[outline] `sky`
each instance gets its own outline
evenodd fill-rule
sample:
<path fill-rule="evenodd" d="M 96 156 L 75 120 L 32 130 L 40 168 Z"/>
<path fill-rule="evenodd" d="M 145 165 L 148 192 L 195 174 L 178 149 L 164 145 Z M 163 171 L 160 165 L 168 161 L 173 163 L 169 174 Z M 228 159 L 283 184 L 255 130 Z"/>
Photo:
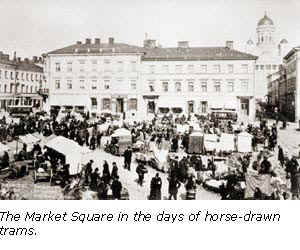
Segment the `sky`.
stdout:
<path fill-rule="evenodd" d="M 274 21 L 278 40 L 286 37 L 291 47 L 300 45 L 300 0 L 294 0 L 105 0 L 0 0 L 0 28 L 1 32 L 0 45 L 0 50 L 11 55 L 16 51 L 18 56 L 25 57 L 39 56 L 44 53 L 73 44 L 77 41 L 83 41 L 87 38 L 99 38 L 107 43 L 108 37 L 114 37 L 116 42 L 122 42 L 142 46 L 146 32 L 149 38 L 157 40 L 163 47 L 173 47 L 177 45 L 177 41 L 184 40 L 189 41 L 191 46 L 224 46 L 227 40 L 233 40 L 235 49 L 245 50 L 245 43 L 250 38 L 256 42 L 256 24 L 266 11 L 269 17 Z"/>

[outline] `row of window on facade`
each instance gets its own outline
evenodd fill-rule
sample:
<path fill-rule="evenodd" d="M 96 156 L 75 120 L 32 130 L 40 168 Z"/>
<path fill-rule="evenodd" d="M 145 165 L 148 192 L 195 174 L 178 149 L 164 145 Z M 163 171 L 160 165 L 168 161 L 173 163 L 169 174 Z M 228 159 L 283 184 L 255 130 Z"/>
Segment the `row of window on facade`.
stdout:
<path fill-rule="evenodd" d="M 226 82 L 226 85 L 222 84 L 221 81 L 214 81 L 213 86 L 213 92 L 220 92 L 224 91 L 231 92 L 231 93 L 236 91 L 236 87 L 234 81 L 230 81 Z M 249 81 L 247 80 L 242 80 L 241 83 L 241 91 L 246 92 L 249 90 Z M 203 92 L 208 92 L 208 82 L 206 81 L 201 81 L 200 84 L 200 91 Z M 162 91 L 165 92 L 169 92 L 170 90 L 170 83 L 168 82 L 162 82 Z M 175 92 L 181 92 L 183 91 L 182 84 L 181 82 L 175 82 L 175 87 L 174 85 Z M 188 92 L 194 92 L 195 90 L 195 83 L 193 82 L 188 82 L 188 89 L 187 87 Z M 157 87 L 154 82 L 149 82 L 149 91 L 152 92 L 156 92 Z M 222 89 L 225 88 L 227 89 Z"/>
<path fill-rule="evenodd" d="M 7 71 L 0 70 L 0 79 L 20 80 L 33 81 L 42 81 L 43 77 L 43 75 L 41 74 L 27 73 L 15 71 Z"/>
<path fill-rule="evenodd" d="M 127 110 L 130 111 L 137 111 L 137 99 L 135 98 L 129 98 L 127 104 Z M 112 100 L 109 98 L 104 98 L 102 99 L 101 108 L 103 110 L 112 110 Z M 93 97 L 95 98 L 91 98 L 92 108 L 97 110 L 98 106 L 97 98 Z M 121 110 L 120 110 L 116 110 L 114 111 L 121 112 Z M 116 108 L 118 108 L 117 106 Z"/>
<path fill-rule="evenodd" d="M 98 71 L 98 68 L 103 66 L 101 65 L 102 66 L 97 65 L 100 63 L 96 60 L 92 60 L 90 65 L 88 65 L 86 64 L 86 60 L 80 60 L 78 61 L 79 67 L 79 71 L 82 72 L 86 71 L 87 68 L 91 68 L 91 71 Z M 57 62 L 55 64 L 55 71 L 58 72 L 62 72 L 64 71 L 69 72 L 73 72 L 74 68 L 74 63 L 72 62 L 67 62 L 66 67 L 66 69 L 65 70 L 61 63 Z M 112 62 L 109 60 L 104 60 L 103 69 L 107 72 L 112 71 Z M 118 61 L 116 65 L 116 70 L 119 72 L 123 72 L 125 69 L 126 64 L 122 61 Z M 129 66 L 131 71 L 136 72 L 137 70 L 137 62 L 135 61 L 131 61 Z"/>
<path fill-rule="evenodd" d="M 212 69 L 210 70 L 208 69 L 208 65 L 197 65 L 195 65 L 191 64 L 186 66 L 186 70 L 184 66 L 185 65 L 176 65 L 171 69 L 170 70 L 170 65 L 162 65 L 160 69 L 157 65 L 149 65 L 149 73 L 152 73 L 151 74 L 160 72 L 163 73 L 170 73 L 174 72 L 177 73 L 191 73 L 189 74 L 198 73 L 226 73 L 241 73 L 245 74 L 249 73 L 249 65 L 247 64 L 241 64 L 239 70 L 236 70 L 234 64 L 228 64 L 227 67 L 227 71 L 224 67 L 223 69 L 220 64 L 218 64 L 212 65 Z"/>
<path fill-rule="evenodd" d="M 38 91 L 38 87 L 36 86 L 30 86 L 22 84 L 21 85 L 11 84 L 10 85 L 4 84 L 5 85 L 0 84 L 0 93 L 23 93 L 21 94 L 28 93 L 36 93 Z"/>
<path fill-rule="evenodd" d="M 270 71 L 271 70 L 275 71 L 280 68 L 279 67 L 278 65 L 273 65 L 267 64 L 269 65 L 256 65 L 256 70 L 262 70 L 260 71 L 268 70 Z"/>
<path fill-rule="evenodd" d="M 235 92 L 236 90 L 234 81 L 228 81 L 224 87 L 228 88 L 227 89 L 227 92 Z M 221 92 L 222 90 L 222 86 L 221 81 L 214 81 L 213 88 L 214 92 Z M 249 81 L 247 80 L 242 80 L 241 83 L 241 91 L 246 92 L 249 90 Z M 202 81 L 200 84 L 200 88 L 201 92 L 208 92 L 208 85 L 207 81 Z M 155 92 L 157 91 L 157 87 L 154 82 L 149 82 L 148 87 L 148 91 L 151 92 Z M 168 82 L 162 82 L 162 91 L 165 92 L 169 92 L 170 90 L 170 83 Z M 175 92 L 181 92 L 183 91 L 182 84 L 181 82 L 176 82 L 174 86 Z M 110 90 L 111 88 L 111 84 L 110 80 L 104 80 L 103 90 Z M 195 90 L 195 86 L 194 82 L 189 82 L 188 85 L 187 91 L 190 92 L 194 92 Z M 85 80 L 79 80 L 79 89 L 85 90 L 86 88 L 86 84 Z M 98 81 L 96 80 L 92 80 L 91 90 L 97 90 L 98 88 Z M 137 89 L 137 83 L 135 80 L 130 82 L 130 90 L 134 90 L 133 91 Z M 67 84 L 66 86 L 69 90 L 73 89 L 73 81 L 71 80 L 67 80 Z M 61 89 L 61 80 L 56 80 L 55 83 L 55 88 L 57 89 Z"/>

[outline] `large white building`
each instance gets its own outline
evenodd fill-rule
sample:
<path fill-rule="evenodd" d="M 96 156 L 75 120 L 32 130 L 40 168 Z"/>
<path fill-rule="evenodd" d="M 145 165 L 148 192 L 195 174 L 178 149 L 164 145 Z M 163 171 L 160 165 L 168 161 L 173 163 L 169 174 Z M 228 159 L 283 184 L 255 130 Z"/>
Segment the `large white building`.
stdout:
<path fill-rule="evenodd" d="M 283 62 L 283 58 L 289 50 L 288 41 L 285 39 L 278 39 L 276 31 L 276 27 L 272 19 L 268 17 L 266 13 L 265 13 L 264 17 L 259 20 L 257 24 L 256 33 L 256 40 L 249 39 L 246 45 L 246 52 L 254 55 L 258 56 L 256 64 L 256 94 L 255 92 L 256 98 L 265 100 L 267 96 L 268 92 L 267 86 L 268 86 L 267 76 L 273 73 L 278 71 L 280 66 Z"/>
<path fill-rule="evenodd" d="M 78 42 L 70 46 L 57 50 L 48 53 L 46 59 L 46 73 L 50 90 L 49 101 L 52 107 L 71 107 L 88 110 L 93 113 L 99 113 L 109 111 L 140 119 L 144 119 L 151 113 L 170 111 L 174 113 L 206 113 L 215 109 L 225 109 L 236 110 L 240 115 L 254 120 L 255 112 L 255 56 L 234 50 L 232 42 L 228 42 L 222 47 L 189 47 L 188 42 L 179 42 L 178 46 L 173 48 L 165 48 L 157 47 L 154 40 L 145 40 L 144 47 L 139 47 L 121 43 L 115 43 L 113 38 L 109 38 L 108 44 L 96 39 L 92 43 L 91 39 L 86 39 L 85 43 Z"/>

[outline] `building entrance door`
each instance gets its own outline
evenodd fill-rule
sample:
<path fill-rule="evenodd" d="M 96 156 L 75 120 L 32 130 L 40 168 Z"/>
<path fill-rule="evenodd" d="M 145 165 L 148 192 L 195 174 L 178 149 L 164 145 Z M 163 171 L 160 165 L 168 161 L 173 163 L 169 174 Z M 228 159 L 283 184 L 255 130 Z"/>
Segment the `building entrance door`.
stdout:
<path fill-rule="evenodd" d="M 248 116 L 249 114 L 249 100 L 247 99 L 242 99 L 241 102 L 241 111 L 242 115 Z"/>
<path fill-rule="evenodd" d="M 147 109 L 148 113 L 155 113 L 155 102 L 153 101 L 148 101 L 148 105 Z"/>
<path fill-rule="evenodd" d="M 119 113 L 123 113 L 124 111 L 124 99 L 122 98 L 117 98 L 117 103 L 116 112 Z"/>

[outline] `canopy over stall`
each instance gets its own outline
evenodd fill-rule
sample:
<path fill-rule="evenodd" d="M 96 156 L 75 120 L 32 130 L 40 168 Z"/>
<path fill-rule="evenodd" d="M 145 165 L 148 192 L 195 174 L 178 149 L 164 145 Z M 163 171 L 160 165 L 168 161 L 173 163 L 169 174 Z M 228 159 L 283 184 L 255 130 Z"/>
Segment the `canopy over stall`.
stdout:
<path fill-rule="evenodd" d="M 235 151 L 235 146 L 234 135 L 232 134 L 222 133 L 220 137 L 220 140 L 218 144 L 218 150 L 221 151 L 227 151 L 225 152 L 231 151 Z"/>
<path fill-rule="evenodd" d="M 131 138 L 131 132 L 128 130 L 124 128 L 120 128 L 120 129 L 115 130 L 112 136 L 113 137 L 123 137 L 130 136 Z"/>
<path fill-rule="evenodd" d="M 70 164 L 70 174 L 73 175 L 78 174 L 81 170 L 82 167 L 81 164 L 84 164 L 86 154 L 88 154 L 91 152 L 89 149 L 82 147 L 74 141 L 61 136 L 58 136 L 47 142 L 45 146 L 54 150 L 64 155 L 66 159 L 66 164 Z"/>
<path fill-rule="evenodd" d="M 211 152 L 209 151 L 213 151 L 216 150 L 218 145 L 217 146 L 218 142 L 218 136 L 215 134 L 204 134 L 204 146 L 205 150 Z"/>
<path fill-rule="evenodd" d="M 244 153 L 251 152 L 252 150 L 252 135 L 246 132 L 241 132 L 243 133 L 239 133 L 237 137 L 237 146 L 238 152 Z"/>

